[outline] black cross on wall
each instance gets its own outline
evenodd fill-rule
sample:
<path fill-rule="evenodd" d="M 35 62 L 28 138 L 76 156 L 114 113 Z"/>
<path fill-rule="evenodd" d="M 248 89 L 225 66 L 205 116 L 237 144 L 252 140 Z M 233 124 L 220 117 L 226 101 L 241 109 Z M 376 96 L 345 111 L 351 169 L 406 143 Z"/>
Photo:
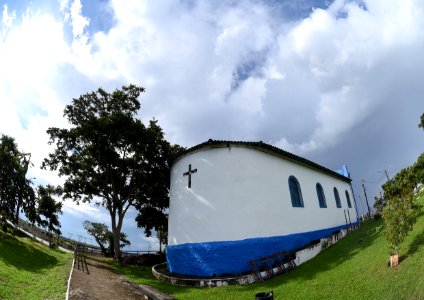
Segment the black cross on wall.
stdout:
<path fill-rule="evenodd" d="M 183 173 L 183 176 L 188 176 L 188 188 L 191 188 L 191 174 L 193 174 L 197 172 L 197 169 L 192 170 L 191 168 L 191 164 L 189 164 L 189 168 L 187 172 Z"/>

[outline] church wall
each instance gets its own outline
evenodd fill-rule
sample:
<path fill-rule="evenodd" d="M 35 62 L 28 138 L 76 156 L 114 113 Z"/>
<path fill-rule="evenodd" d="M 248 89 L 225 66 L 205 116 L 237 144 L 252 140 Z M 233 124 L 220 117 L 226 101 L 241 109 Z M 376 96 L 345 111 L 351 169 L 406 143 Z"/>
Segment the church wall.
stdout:
<path fill-rule="evenodd" d="M 208 276 L 229 273 L 235 274 L 246 271 L 248 260 L 284 250 L 290 251 L 308 244 L 312 240 L 321 238 L 345 227 L 346 223 L 344 211 L 349 210 L 351 222 L 356 222 L 357 218 L 349 183 L 313 169 L 265 152 L 238 146 L 231 146 L 231 148 L 200 149 L 181 158 L 175 163 L 171 171 L 171 189 L 168 242 L 168 265 L 174 272 L 201 276 Z M 288 181 L 290 174 L 299 180 L 302 192 L 304 207 L 292 207 Z M 317 181 L 322 185 L 326 198 L 327 208 L 320 208 L 316 191 Z M 188 188 L 188 176 L 182 176 L 188 169 L 189 164 L 198 171 L 191 177 L 191 188 Z M 342 208 L 337 208 L 333 192 L 335 186 L 339 192 Z M 350 196 L 352 208 L 348 208 L 345 193 L 346 189 Z M 233 267 L 228 268 L 228 260 Z"/>
<path fill-rule="evenodd" d="M 294 232 L 304 232 L 338 226 L 345 223 L 344 210 L 349 209 L 351 221 L 356 221 L 356 214 L 349 183 L 300 165 L 260 151 L 239 147 L 220 148 L 196 152 L 180 159 L 173 167 L 171 177 L 171 194 L 169 224 L 169 245 L 215 241 L 225 241 L 290 234 Z M 289 175 L 295 176 L 300 184 L 305 207 L 292 207 L 288 183 Z M 328 208 L 320 208 L 316 191 L 316 182 L 322 183 Z M 189 163 L 197 171 L 192 177 L 192 187 L 188 188 L 188 178 L 182 174 L 187 171 Z M 333 187 L 338 189 L 343 208 L 336 208 Z M 346 189 L 351 197 L 352 208 L 348 208 L 345 196 Z"/>

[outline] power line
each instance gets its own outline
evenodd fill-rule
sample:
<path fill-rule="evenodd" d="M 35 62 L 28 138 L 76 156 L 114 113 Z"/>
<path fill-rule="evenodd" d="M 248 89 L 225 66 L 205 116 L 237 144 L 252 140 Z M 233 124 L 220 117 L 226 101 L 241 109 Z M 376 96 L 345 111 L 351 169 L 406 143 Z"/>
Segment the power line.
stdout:
<path fill-rule="evenodd" d="M 376 180 L 372 181 L 363 180 L 364 182 L 374 184 L 380 184 L 382 180 L 382 178 L 383 180 L 385 176 L 383 174 L 383 176 L 379 178 L 379 179 L 375 181 Z"/>

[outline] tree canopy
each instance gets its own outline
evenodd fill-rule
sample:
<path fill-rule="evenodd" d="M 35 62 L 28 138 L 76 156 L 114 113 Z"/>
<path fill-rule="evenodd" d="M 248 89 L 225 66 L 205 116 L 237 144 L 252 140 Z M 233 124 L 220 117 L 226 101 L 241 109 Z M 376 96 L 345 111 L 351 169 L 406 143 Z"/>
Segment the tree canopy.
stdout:
<path fill-rule="evenodd" d="M 106 255 L 107 253 L 106 245 L 108 242 L 107 232 L 109 231 L 107 225 L 102 223 L 91 222 L 87 220 L 83 223 L 84 230 L 85 229 L 89 235 L 93 236 L 94 239 L 97 243 L 101 249 L 103 255 Z"/>
<path fill-rule="evenodd" d="M 382 187 L 384 192 L 384 196 L 387 198 L 404 197 L 413 195 L 414 189 L 418 184 L 424 182 L 424 153 L 419 156 L 417 160 L 412 166 L 405 168 L 400 171 L 390 180 L 385 183 Z"/>
<path fill-rule="evenodd" d="M 414 195 L 416 186 L 424 181 L 424 154 L 422 154 L 412 166 L 403 169 L 399 172 L 390 180 L 383 185 L 384 197 L 387 200 L 383 210 L 382 215 L 386 228 L 386 238 L 389 244 L 389 247 L 392 254 L 397 254 L 401 245 L 414 224 L 419 210 L 415 195 Z"/>
<path fill-rule="evenodd" d="M 384 207 L 382 212 L 382 216 L 386 227 L 386 238 L 389 244 L 389 247 L 392 254 L 398 254 L 401 245 L 414 224 L 419 211 L 415 196 L 417 185 L 424 182 L 424 153 L 418 157 L 416 162 L 411 166 L 403 169 L 395 175 L 392 179 L 387 181 L 382 187 L 384 192 Z M 421 122 L 419 126 L 424 129 L 424 113 L 421 117 Z M 383 201 L 383 197 L 380 199 Z"/>
<path fill-rule="evenodd" d="M 61 234 L 60 227 L 61 227 L 59 218 L 59 214 L 62 214 L 62 202 L 56 202 L 53 196 L 56 195 L 61 195 L 62 191 L 60 187 L 55 187 L 48 185 L 45 187 L 40 185 L 37 189 L 37 223 L 48 230 L 49 234 L 49 243 L 51 247 L 51 233 Z"/>
<path fill-rule="evenodd" d="M 148 176 L 145 181 L 146 191 L 150 196 L 135 202 L 135 206 L 139 212 L 136 218 L 136 220 L 138 227 L 143 228 L 146 236 L 151 236 L 152 230 L 156 231 L 160 246 L 167 243 L 168 229 L 168 220 L 166 211 L 169 206 L 170 167 L 172 160 L 179 156 L 185 149 L 177 145 L 173 145 L 167 150 L 169 151 L 166 157 L 162 157 L 160 164 L 150 166 L 150 170 L 148 172 L 153 176 Z M 158 131 L 156 133 L 158 137 L 161 137 L 162 133 Z"/>
<path fill-rule="evenodd" d="M 86 232 L 93 237 L 101 249 L 103 255 L 114 257 L 114 248 L 113 233 L 111 232 L 106 224 L 93 222 L 86 220 L 83 224 L 84 229 L 88 231 Z M 120 232 L 120 240 L 119 247 L 122 248 L 126 246 L 131 244 L 129 240 L 128 241 L 127 236 L 124 232 Z"/>
<path fill-rule="evenodd" d="M 3 220 L 8 219 L 12 221 L 16 224 L 18 223 L 20 209 L 24 212 L 27 218 L 32 222 L 36 221 L 35 198 L 35 194 L 31 185 L 32 181 L 26 178 L 26 174 L 30 163 L 30 154 L 20 152 L 14 138 L 3 134 L 0 140 L 0 214 Z"/>
<path fill-rule="evenodd" d="M 75 201 L 92 202 L 102 205 L 108 210 L 110 215 L 116 256 L 120 259 L 119 240 L 124 217 L 129 208 L 136 204 L 143 214 L 143 207 L 154 207 L 163 212 L 168 205 L 168 190 L 164 186 L 169 187 L 169 170 L 173 155 L 177 152 L 178 146 L 172 146 L 164 139 L 164 135 L 156 120 L 151 120 L 146 127 L 137 117 L 137 113 L 140 108 L 139 96 L 145 89 L 134 85 L 128 85 L 109 93 L 100 88 L 96 91 L 82 95 L 65 108 L 64 115 L 72 126 L 68 129 L 52 127 L 47 130 L 50 137 L 49 143 L 55 145 L 55 150 L 43 161 L 43 167 L 58 171 L 60 176 L 66 177 L 63 189 L 65 198 L 69 198 Z M 154 228 L 156 224 L 142 223 L 148 228 Z"/>

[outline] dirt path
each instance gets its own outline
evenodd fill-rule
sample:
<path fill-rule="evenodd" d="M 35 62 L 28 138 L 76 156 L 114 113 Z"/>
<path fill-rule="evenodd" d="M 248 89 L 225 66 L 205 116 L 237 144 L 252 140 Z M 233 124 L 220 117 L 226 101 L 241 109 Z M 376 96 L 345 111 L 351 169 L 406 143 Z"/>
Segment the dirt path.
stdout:
<path fill-rule="evenodd" d="M 101 258 L 93 258 L 87 257 L 87 262 L 89 274 L 85 271 L 79 270 L 75 267 L 72 274 L 69 297 L 70 300 L 93 299 L 145 299 L 145 298 L 141 290 L 128 281 L 121 274 L 117 273 L 103 262 Z"/>

